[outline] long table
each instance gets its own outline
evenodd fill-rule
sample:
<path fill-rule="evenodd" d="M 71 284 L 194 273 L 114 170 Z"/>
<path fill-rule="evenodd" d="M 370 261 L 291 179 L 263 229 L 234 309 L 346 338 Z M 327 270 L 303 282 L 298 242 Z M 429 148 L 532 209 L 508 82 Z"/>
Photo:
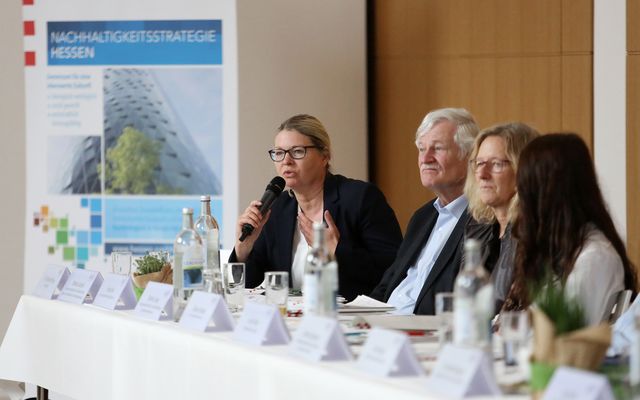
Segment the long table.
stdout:
<path fill-rule="evenodd" d="M 0 348 L 0 378 L 31 383 L 79 400 L 126 399 L 275 399 L 362 399 L 373 400 L 408 399 L 432 399 L 425 386 L 425 378 L 377 378 L 356 369 L 354 362 L 310 362 L 289 356 L 285 346 L 250 346 L 231 341 L 231 333 L 197 333 L 184 330 L 174 323 L 142 320 L 125 311 L 108 311 L 89 305 L 76 305 L 24 295 L 20 300 Z"/>

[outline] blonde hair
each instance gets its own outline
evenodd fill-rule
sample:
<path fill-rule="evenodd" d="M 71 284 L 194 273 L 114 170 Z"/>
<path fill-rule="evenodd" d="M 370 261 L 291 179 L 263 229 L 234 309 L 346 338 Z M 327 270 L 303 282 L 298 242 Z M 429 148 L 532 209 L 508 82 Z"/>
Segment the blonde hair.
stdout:
<path fill-rule="evenodd" d="M 299 114 L 291 117 L 281 123 L 277 130 L 279 132 L 284 130 L 291 131 L 295 131 L 309 138 L 314 146 L 317 146 L 319 150 L 325 154 L 330 161 L 332 155 L 330 138 L 324 126 L 316 117 L 306 114 Z M 327 166 L 329 169 L 329 164 Z"/>
<path fill-rule="evenodd" d="M 520 154 L 529 142 L 539 136 L 539 132 L 530 126 L 519 122 L 512 122 L 495 125 L 485 129 L 480 132 L 475 141 L 471 155 L 464 191 L 469 203 L 469 209 L 473 218 L 481 223 L 491 223 L 496 220 L 495 215 L 491 207 L 481 201 L 478 192 L 477 184 L 475 176 L 475 168 L 471 165 L 477 156 L 480 147 L 484 140 L 489 137 L 499 137 L 504 140 L 506 157 L 510 162 L 514 172 L 517 173 L 517 166 Z M 513 222 L 517 214 L 518 196 L 516 192 L 510 201 L 508 212 L 508 221 Z"/>

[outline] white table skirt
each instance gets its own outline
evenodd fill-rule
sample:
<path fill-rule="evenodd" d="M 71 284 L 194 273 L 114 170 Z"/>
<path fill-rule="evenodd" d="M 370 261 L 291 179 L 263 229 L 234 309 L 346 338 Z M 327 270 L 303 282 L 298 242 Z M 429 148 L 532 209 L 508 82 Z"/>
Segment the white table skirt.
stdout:
<path fill-rule="evenodd" d="M 298 399 L 422 399 L 431 399 L 425 388 L 425 378 L 375 378 L 356 369 L 354 362 L 331 362 L 313 363 L 287 356 L 285 346 L 255 347 L 231 342 L 230 333 L 192 333 L 179 328 L 175 323 L 144 321 L 124 311 L 108 311 L 89 305 L 75 305 L 23 295 L 16 309 L 0 349 L 0 378 L 36 384 L 79 400 L 108 399 L 172 399 Z"/>

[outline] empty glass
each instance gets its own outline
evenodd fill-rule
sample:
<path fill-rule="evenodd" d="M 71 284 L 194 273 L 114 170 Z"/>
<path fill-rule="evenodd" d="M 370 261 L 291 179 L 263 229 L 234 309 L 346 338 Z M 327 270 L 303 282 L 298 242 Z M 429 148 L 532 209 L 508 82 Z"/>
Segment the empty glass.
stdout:
<path fill-rule="evenodd" d="M 215 294 L 224 295 L 224 288 L 223 284 L 222 273 L 217 269 L 204 269 L 203 273 L 204 291 Z"/>
<path fill-rule="evenodd" d="M 504 358 L 506 366 L 517 370 L 519 366 L 518 360 L 520 351 L 523 345 L 526 341 L 528 337 L 529 325 L 529 314 L 525 311 L 511 311 L 500 313 L 500 333 L 502 337 L 504 345 Z"/>
<path fill-rule="evenodd" d="M 289 287 L 289 273 L 285 271 L 280 271 L 276 272 L 265 272 L 265 287 L 266 303 L 276 305 L 278 308 L 282 316 L 286 316 Z"/>
<path fill-rule="evenodd" d="M 224 290 L 224 296 L 228 306 L 231 311 L 237 311 L 241 310 L 244 304 L 245 272 L 245 263 L 229 263 L 223 264 L 222 273 L 222 278 Z"/>
<path fill-rule="evenodd" d="M 447 343 L 451 343 L 453 338 L 453 321 L 454 299 L 454 294 L 449 292 L 436 293 L 435 301 L 436 309 L 436 315 L 439 321 L 439 325 L 438 334 L 440 347 Z"/>
<path fill-rule="evenodd" d="M 129 251 L 115 251 L 111 253 L 112 263 L 112 272 L 116 274 L 123 275 L 129 275 L 131 271 L 132 261 L 132 253 Z"/>

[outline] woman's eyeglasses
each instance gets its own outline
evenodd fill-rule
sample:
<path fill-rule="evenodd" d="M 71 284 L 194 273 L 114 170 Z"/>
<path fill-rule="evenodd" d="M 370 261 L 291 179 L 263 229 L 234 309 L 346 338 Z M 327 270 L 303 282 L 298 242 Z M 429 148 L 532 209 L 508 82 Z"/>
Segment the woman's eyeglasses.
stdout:
<path fill-rule="evenodd" d="M 500 173 L 507 167 L 511 165 L 511 161 L 504 159 L 490 159 L 486 160 L 478 159 L 471 159 L 469 162 L 470 166 L 475 173 L 487 166 L 489 167 L 490 172 L 495 173 Z"/>
<path fill-rule="evenodd" d="M 283 161 L 287 153 L 294 159 L 298 160 L 303 159 L 306 155 L 307 149 L 312 148 L 320 148 L 319 146 L 311 145 L 306 146 L 294 146 L 287 150 L 281 149 L 272 149 L 268 151 L 270 157 L 274 162 L 278 162 Z"/>

